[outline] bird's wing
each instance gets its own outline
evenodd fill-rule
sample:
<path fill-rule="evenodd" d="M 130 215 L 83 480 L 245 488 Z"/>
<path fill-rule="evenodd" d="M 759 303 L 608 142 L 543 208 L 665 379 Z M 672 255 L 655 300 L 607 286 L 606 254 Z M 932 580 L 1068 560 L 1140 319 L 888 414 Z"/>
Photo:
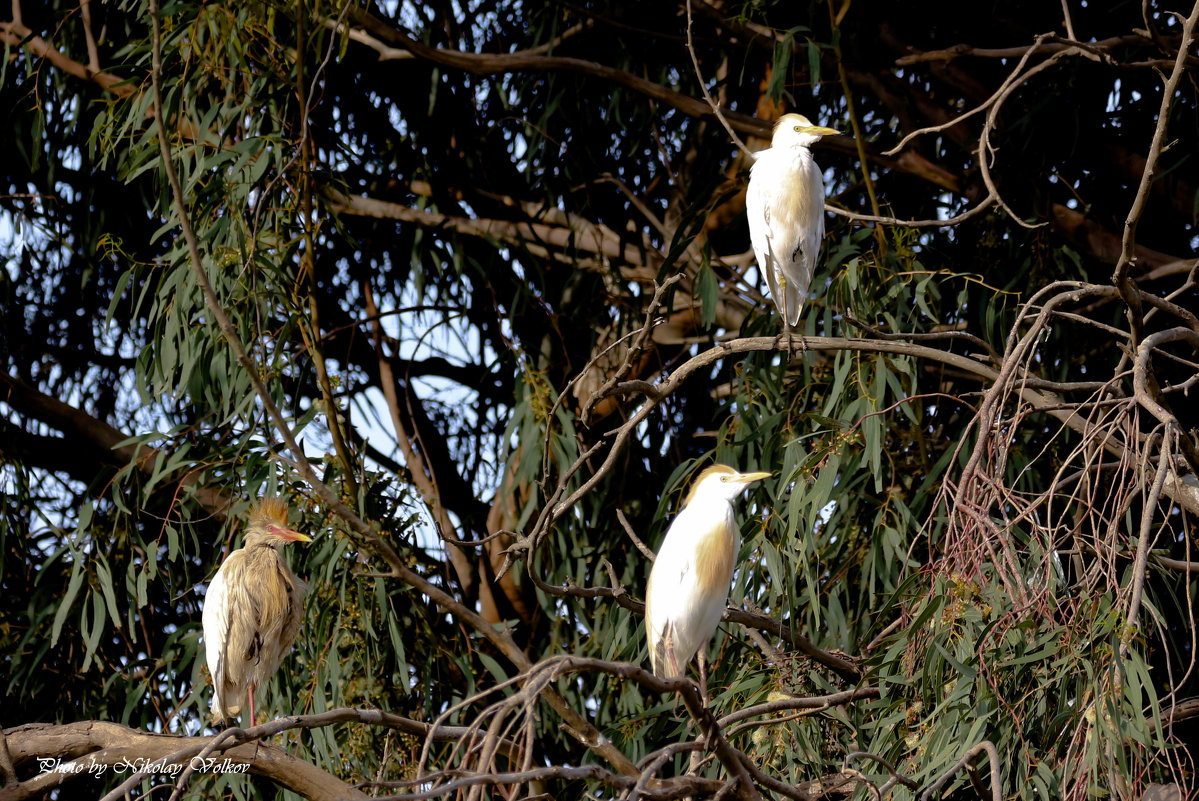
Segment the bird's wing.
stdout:
<path fill-rule="evenodd" d="M 307 584 L 289 571 L 284 567 L 285 575 L 280 574 L 283 579 L 283 587 L 288 597 L 279 636 L 279 651 L 274 660 L 276 666 L 294 643 L 301 627 L 304 607 L 304 600 L 307 593 Z"/>
<path fill-rule="evenodd" d="M 681 675 L 684 671 L 688 659 L 681 659 L 678 638 L 678 628 L 672 601 L 677 592 L 679 583 L 674 570 L 663 562 L 663 552 L 659 552 L 652 570 L 647 588 L 645 622 L 651 668 L 658 677 L 671 678 Z"/>
<path fill-rule="evenodd" d="M 226 710 L 223 701 L 225 682 L 225 647 L 229 632 L 231 612 L 225 574 L 223 565 L 211 581 L 205 594 L 202 614 L 203 634 L 207 662 L 214 686 L 214 692 L 211 710 L 215 719 L 221 722 L 226 716 Z M 228 710 L 229 714 L 236 714 L 240 708 L 236 707 Z"/>
<path fill-rule="evenodd" d="M 694 570 L 690 556 L 682 546 L 684 537 L 678 529 L 681 513 L 668 530 L 651 571 L 646 598 L 646 630 L 652 669 L 656 675 L 666 678 L 682 675 L 691 654 L 684 654 L 679 638 L 679 619 L 684 616 L 686 605 L 681 596 L 694 581 Z"/>
<path fill-rule="evenodd" d="M 823 177 L 808 151 L 776 153 L 769 149 L 761 152 L 752 168 L 746 203 L 752 243 L 760 268 L 765 274 L 776 307 L 792 327 L 797 324 L 815 269 L 824 231 L 824 196 Z"/>
<path fill-rule="evenodd" d="M 231 569 L 228 580 L 232 616 L 226 650 L 228 658 L 225 681 L 245 689 L 262 687 L 276 671 L 283 657 L 292 646 L 302 622 L 304 584 L 293 576 L 277 552 L 268 548 L 254 548 L 236 552 L 243 556 Z"/>
<path fill-rule="evenodd" d="M 663 674 L 659 668 L 660 657 L 659 648 L 662 632 L 658 626 L 654 601 L 655 594 L 654 585 L 655 574 L 652 567 L 651 572 L 647 585 L 645 604 L 645 626 L 651 669 L 657 675 L 662 676 Z"/>
<path fill-rule="evenodd" d="M 796 325 L 813 278 L 824 234 L 824 193 L 823 178 L 818 167 L 809 155 L 801 159 L 797 176 L 799 187 L 794 204 L 790 204 L 786 214 L 780 214 L 780 231 L 776 241 L 776 254 L 787 281 L 786 301 L 788 321 L 791 326 Z"/>
<path fill-rule="evenodd" d="M 776 262 L 772 250 L 772 232 L 775 222 L 772 218 L 772 199 L 768 194 L 769 175 L 772 168 L 771 152 L 769 148 L 756 154 L 756 160 L 751 169 L 751 175 L 746 196 L 746 209 L 749 226 L 751 243 L 760 272 L 764 274 L 774 303 L 782 314 L 783 309 L 780 305 L 782 301 L 776 275 Z"/>

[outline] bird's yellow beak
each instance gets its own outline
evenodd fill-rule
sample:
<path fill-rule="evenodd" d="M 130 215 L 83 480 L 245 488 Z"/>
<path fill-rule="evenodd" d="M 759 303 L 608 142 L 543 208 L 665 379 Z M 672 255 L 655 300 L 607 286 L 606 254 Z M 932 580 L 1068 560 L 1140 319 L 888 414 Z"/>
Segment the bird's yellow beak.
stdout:
<path fill-rule="evenodd" d="M 843 133 L 838 130 L 822 126 L 812 126 L 804 129 L 804 132 L 824 136 L 839 135 Z"/>
<path fill-rule="evenodd" d="M 751 473 L 742 473 L 738 474 L 738 481 L 745 483 L 761 480 L 769 477 L 773 474 L 769 472 L 753 472 Z"/>
<path fill-rule="evenodd" d="M 307 535 L 291 529 L 271 525 L 270 530 L 275 535 L 292 541 L 309 542 L 313 542 L 312 538 Z"/>

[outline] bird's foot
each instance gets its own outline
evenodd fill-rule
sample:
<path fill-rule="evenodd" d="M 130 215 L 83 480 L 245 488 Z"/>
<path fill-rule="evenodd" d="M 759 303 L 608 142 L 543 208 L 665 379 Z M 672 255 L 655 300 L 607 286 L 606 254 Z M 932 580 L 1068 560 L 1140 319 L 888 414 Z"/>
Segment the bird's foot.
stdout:
<path fill-rule="evenodd" d="M 787 353 L 784 364 L 785 366 L 789 363 L 791 354 L 790 334 L 785 330 L 775 336 L 772 348 L 777 351 L 782 350 L 785 346 Z"/>
<path fill-rule="evenodd" d="M 785 366 L 789 366 L 795 355 L 795 346 L 794 339 L 792 335 L 793 332 L 789 324 L 784 320 L 783 331 L 775 338 L 774 349 L 781 350 L 781 346 L 785 344 L 786 354 Z M 801 337 L 800 344 L 802 350 L 806 347 Z"/>

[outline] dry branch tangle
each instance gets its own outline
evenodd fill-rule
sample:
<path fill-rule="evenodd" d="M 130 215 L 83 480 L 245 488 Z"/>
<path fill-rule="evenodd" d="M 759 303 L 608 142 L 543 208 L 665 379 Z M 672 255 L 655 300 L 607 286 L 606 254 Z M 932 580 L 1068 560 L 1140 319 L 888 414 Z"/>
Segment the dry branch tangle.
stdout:
<path fill-rule="evenodd" d="M 282 732 L 351 722 L 393 728 L 426 737 L 425 754 L 434 742 L 456 742 L 448 761 L 462 760 L 459 766 L 420 773 L 420 782 L 432 785 L 423 791 L 399 796 L 406 799 L 437 798 L 480 784 L 518 787 L 554 778 L 591 779 L 619 791 L 639 788 L 647 797 L 664 799 L 734 790 L 740 798 L 757 798 L 755 783 L 763 783 L 799 801 L 814 791 L 843 791 L 858 778 L 837 773 L 796 788 L 781 787 L 722 737 L 720 729 L 735 721 L 788 709 L 824 709 L 878 696 L 877 689 L 865 688 L 818 698 L 796 698 L 754 706 L 717 721 L 703 705 L 694 684 L 686 679 L 663 680 L 635 665 L 565 656 L 543 660 L 507 684 L 523 688 L 516 694 L 494 703 L 468 727 L 427 724 L 372 709 L 339 709 L 313 715 L 284 717 L 251 730 L 229 729 L 217 736 L 188 737 L 154 734 L 103 721 L 84 721 L 68 724 L 31 724 L 3 730 L 4 741 L 18 772 L 34 775 L 40 760 L 55 760 L 58 768 L 44 770 L 19 783 L 0 788 L 0 801 L 20 801 L 35 797 L 87 774 L 127 779 L 105 798 L 117 799 L 144 777 L 164 775 L 181 788 L 183 781 L 204 782 L 203 774 L 215 769 L 237 773 L 240 766 L 315 801 L 367 798 L 360 790 L 273 745 L 250 742 L 255 736 L 267 739 Z M 534 742 L 519 743 L 496 735 L 497 729 L 521 734 L 551 683 L 568 674 L 589 672 L 604 673 L 637 682 L 651 692 L 682 695 L 685 709 L 704 733 L 689 747 L 705 749 L 708 741 L 716 744 L 718 756 L 739 780 L 720 780 L 691 776 L 659 778 L 654 775 L 662 761 L 651 771 L 636 770 L 622 775 L 594 765 L 576 770 L 564 767 L 533 768 Z M 504 769 L 497 756 L 504 755 L 507 765 L 523 765 L 519 770 Z M 485 697 L 503 686 L 483 691 L 476 699 Z"/>

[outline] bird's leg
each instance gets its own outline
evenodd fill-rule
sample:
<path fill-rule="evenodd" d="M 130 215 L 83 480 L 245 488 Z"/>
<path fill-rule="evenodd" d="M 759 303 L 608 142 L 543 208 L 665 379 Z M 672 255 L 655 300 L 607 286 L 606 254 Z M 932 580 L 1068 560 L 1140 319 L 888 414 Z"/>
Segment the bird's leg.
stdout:
<path fill-rule="evenodd" d="M 702 701 L 705 707 L 709 706 L 710 700 L 708 696 L 707 685 L 707 662 L 705 649 L 701 648 L 698 653 L 699 687 L 701 695 Z"/>
<path fill-rule="evenodd" d="M 782 331 L 775 337 L 773 346 L 775 350 L 779 350 L 781 345 L 785 342 L 787 355 L 784 367 L 788 366 L 793 355 L 793 348 L 791 338 L 792 331 L 788 321 L 785 310 L 781 312 L 783 326 Z"/>
<path fill-rule="evenodd" d="M 249 719 L 249 728 L 253 728 L 256 724 L 255 701 L 255 694 L 256 686 L 250 683 L 248 695 Z M 254 740 L 255 749 L 254 758 L 257 760 L 260 741 L 259 737 Z"/>
<path fill-rule="evenodd" d="M 800 338 L 799 342 L 800 346 L 799 350 L 800 354 L 800 366 L 802 370 L 802 363 L 806 356 L 807 349 L 806 346 L 806 340 L 803 333 L 797 334 Z M 789 336 L 789 345 L 791 341 Z"/>
<path fill-rule="evenodd" d="M 776 306 L 782 318 L 783 332 L 775 337 L 774 349 L 778 349 L 781 339 L 786 339 L 787 343 L 788 357 L 787 361 L 789 362 L 791 349 L 790 342 L 790 327 L 788 321 L 788 310 L 786 306 L 785 296 L 786 279 L 782 274 L 780 270 L 775 272 L 778 289 L 778 296 L 776 299 Z"/>
<path fill-rule="evenodd" d="M 785 338 L 787 349 L 787 358 L 785 367 L 789 364 L 793 356 L 792 331 L 789 321 L 790 313 L 786 300 L 787 278 L 780 272 L 776 273 L 779 291 L 778 305 L 783 325 L 783 330 L 780 337 L 776 337 L 775 346 L 777 350 L 779 338 Z"/>
<path fill-rule="evenodd" d="M 792 329 L 785 313 L 783 316 L 783 335 L 786 339 L 787 353 L 787 365 L 789 366 L 794 356 L 793 342 L 792 337 Z"/>

